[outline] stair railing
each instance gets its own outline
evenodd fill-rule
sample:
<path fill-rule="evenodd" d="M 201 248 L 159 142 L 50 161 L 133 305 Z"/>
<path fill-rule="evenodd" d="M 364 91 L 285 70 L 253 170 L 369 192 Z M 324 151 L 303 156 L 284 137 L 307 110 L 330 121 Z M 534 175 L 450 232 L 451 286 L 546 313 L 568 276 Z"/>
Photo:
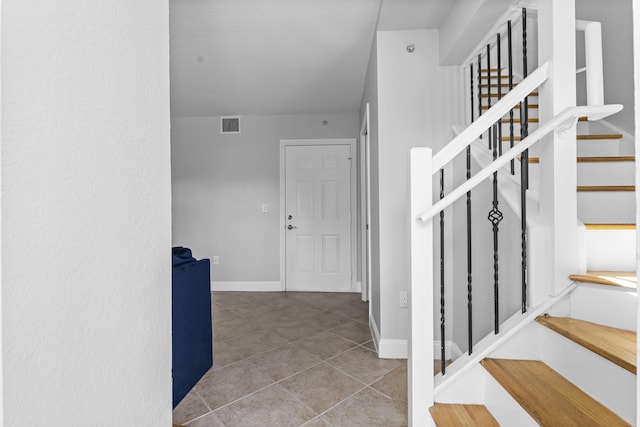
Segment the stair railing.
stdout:
<path fill-rule="evenodd" d="M 438 173 L 461 152 L 467 148 L 506 114 L 549 78 L 551 64 L 544 63 L 472 123 L 448 144 L 433 156 L 431 148 L 415 148 L 411 150 L 411 295 L 410 311 L 411 327 L 409 346 L 409 420 L 412 425 L 420 425 L 429 418 L 428 409 L 434 403 L 433 352 L 434 318 L 433 218 L 503 167 L 519 156 L 551 132 L 565 132 L 575 127 L 579 117 L 585 116 L 592 120 L 597 120 L 622 110 L 622 105 L 579 106 L 567 108 L 524 138 L 512 148 L 497 157 L 488 165 L 473 176 L 467 171 L 468 179 L 445 196 L 441 191 L 440 200 L 433 204 L 432 197 L 433 174 Z M 441 293 L 441 324 L 444 325 L 444 293 Z"/>

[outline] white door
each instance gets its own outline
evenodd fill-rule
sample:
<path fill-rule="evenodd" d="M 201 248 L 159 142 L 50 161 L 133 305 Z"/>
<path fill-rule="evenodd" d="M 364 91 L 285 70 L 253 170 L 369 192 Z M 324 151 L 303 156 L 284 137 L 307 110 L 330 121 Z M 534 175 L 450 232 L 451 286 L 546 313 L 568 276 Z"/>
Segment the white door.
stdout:
<path fill-rule="evenodd" d="M 351 291 L 351 145 L 290 145 L 285 147 L 285 217 L 286 289 L 300 291 Z"/>

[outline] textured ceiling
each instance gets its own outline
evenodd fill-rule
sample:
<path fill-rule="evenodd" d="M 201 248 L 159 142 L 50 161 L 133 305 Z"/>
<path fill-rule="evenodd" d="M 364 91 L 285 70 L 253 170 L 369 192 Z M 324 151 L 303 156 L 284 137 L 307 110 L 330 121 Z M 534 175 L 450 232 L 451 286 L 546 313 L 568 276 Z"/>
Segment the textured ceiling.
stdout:
<path fill-rule="evenodd" d="M 379 0 L 170 0 L 171 40 L 171 106 L 173 116 L 194 116 L 244 114 L 277 114 L 354 112 L 359 109 L 371 47 L 380 11 L 380 29 L 436 28 L 451 8 L 454 0 L 385 0 L 381 9 Z"/>

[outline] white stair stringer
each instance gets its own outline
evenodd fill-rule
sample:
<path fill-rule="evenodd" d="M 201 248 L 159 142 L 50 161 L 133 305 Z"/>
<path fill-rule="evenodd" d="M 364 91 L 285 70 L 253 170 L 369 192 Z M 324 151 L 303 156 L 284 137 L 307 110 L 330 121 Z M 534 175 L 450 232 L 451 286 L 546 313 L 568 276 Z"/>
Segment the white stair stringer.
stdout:
<path fill-rule="evenodd" d="M 622 230 L 593 230 L 587 229 L 585 239 L 587 254 L 587 270 L 594 270 L 621 271 L 636 271 L 636 229 Z"/>

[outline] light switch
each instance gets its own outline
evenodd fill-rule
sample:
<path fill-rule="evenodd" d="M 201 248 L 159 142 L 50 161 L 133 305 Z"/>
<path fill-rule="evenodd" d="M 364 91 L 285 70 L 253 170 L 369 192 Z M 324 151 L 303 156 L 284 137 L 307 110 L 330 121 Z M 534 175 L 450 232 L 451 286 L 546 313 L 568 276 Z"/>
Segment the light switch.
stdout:
<path fill-rule="evenodd" d="M 267 213 L 269 212 L 269 208 L 267 203 L 263 203 L 261 207 L 261 212 L 263 213 Z"/>

